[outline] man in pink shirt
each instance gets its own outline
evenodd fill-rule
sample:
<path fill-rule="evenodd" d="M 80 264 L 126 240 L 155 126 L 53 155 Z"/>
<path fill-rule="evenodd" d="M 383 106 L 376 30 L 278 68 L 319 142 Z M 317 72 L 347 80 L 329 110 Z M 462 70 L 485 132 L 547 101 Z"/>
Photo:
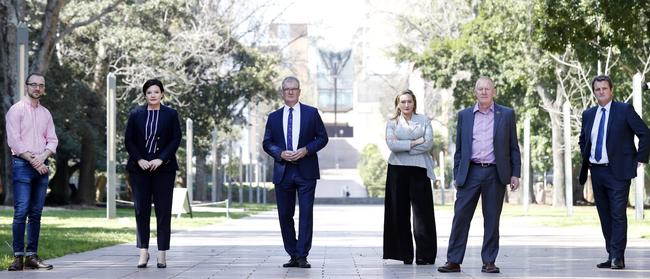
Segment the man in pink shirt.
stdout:
<path fill-rule="evenodd" d="M 33 73 L 28 76 L 26 82 L 27 96 L 10 108 L 6 116 L 7 143 L 12 152 L 14 203 L 14 216 L 12 228 L 13 240 L 14 261 L 8 269 L 11 272 L 26 269 L 53 269 L 52 265 L 46 264 L 38 257 L 37 252 L 40 229 L 40 221 L 48 184 L 49 169 L 47 165 L 47 159 L 55 153 L 58 142 L 51 114 L 47 109 L 40 105 L 40 100 L 45 91 L 45 80 L 43 74 Z M 24 241 L 26 227 L 28 241 L 26 249 Z M 26 218 L 30 219 L 26 226 Z"/>
<path fill-rule="evenodd" d="M 506 189 L 506 185 L 510 184 L 513 191 L 518 188 L 521 169 L 520 154 L 516 131 L 516 117 L 513 109 L 496 104 L 493 99 L 496 95 L 496 91 L 493 81 L 487 77 L 481 77 L 476 82 L 475 89 L 476 105 L 463 110 L 458 113 L 458 119 L 456 139 L 456 149 L 454 157 L 454 179 L 457 190 L 454 213 L 447 254 L 447 264 L 438 268 L 438 272 L 460 272 L 466 249 L 470 224 L 480 196 L 482 203 L 482 210 L 484 222 L 484 237 L 481 251 L 482 265 L 481 271 L 487 273 L 499 273 L 500 269 L 495 264 L 499 248 L 499 221 Z"/>

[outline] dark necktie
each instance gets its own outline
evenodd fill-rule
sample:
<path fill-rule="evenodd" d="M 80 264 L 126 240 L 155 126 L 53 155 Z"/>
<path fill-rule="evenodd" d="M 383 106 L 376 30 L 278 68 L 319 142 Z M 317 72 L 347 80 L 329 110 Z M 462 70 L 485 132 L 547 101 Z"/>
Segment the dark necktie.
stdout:
<path fill-rule="evenodd" d="M 598 131 L 596 144 L 595 153 L 594 157 L 597 162 L 601 160 L 602 158 L 602 152 L 603 142 L 604 132 L 605 134 L 604 128 L 606 120 L 606 110 L 605 108 L 601 108 L 601 116 Z"/>
<path fill-rule="evenodd" d="M 289 108 L 289 112 L 287 126 L 287 142 L 286 147 L 287 145 L 287 150 L 293 150 L 292 141 L 292 132 L 293 116 L 292 111 L 293 113 L 293 108 Z"/>

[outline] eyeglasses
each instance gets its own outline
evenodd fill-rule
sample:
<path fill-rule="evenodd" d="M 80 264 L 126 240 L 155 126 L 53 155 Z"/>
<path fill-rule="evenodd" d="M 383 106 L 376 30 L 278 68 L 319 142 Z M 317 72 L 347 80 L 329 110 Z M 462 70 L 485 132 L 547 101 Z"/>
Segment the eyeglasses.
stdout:
<path fill-rule="evenodd" d="M 295 92 L 293 93 L 300 91 L 300 88 L 283 88 L 283 90 L 282 88 L 283 92 Z"/>
<path fill-rule="evenodd" d="M 27 85 L 33 88 L 39 88 L 43 89 L 45 88 L 45 84 L 31 83 L 27 83 Z"/>

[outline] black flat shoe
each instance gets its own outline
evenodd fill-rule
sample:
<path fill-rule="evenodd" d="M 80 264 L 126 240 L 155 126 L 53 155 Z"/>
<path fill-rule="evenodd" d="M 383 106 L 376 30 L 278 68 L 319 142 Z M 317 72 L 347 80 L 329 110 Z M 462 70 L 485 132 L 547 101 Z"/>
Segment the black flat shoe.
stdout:
<path fill-rule="evenodd" d="M 421 259 L 417 259 L 415 263 L 417 264 L 415 265 L 433 265 L 435 261 L 433 260 L 427 260 Z"/>
<path fill-rule="evenodd" d="M 298 266 L 298 267 L 303 268 L 311 268 L 311 264 L 308 262 L 306 258 L 300 258 L 297 260 Z"/>
<path fill-rule="evenodd" d="M 595 266 L 598 268 L 611 268 L 611 260 L 607 260 L 607 261 L 600 263 L 599 263 Z"/>
<path fill-rule="evenodd" d="M 166 263 L 157 263 L 157 268 L 165 268 L 167 267 Z"/>

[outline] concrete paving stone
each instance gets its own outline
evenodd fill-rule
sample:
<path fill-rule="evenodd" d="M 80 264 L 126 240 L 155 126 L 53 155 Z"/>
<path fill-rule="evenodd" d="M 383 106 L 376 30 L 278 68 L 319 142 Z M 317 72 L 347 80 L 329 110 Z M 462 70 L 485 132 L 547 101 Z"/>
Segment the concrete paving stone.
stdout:
<path fill-rule="evenodd" d="M 74 254 L 46 261 L 56 266 L 50 271 L 0 272 L 0 279 L 24 278 L 35 279 L 45 278 L 68 279 L 96 278 L 155 279 L 171 278 L 180 279 L 217 279 L 334 278 L 338 279 L 417 278 L 534 278 L 538 279 L 601 278 L 650 278 L 650 242 L 645 239 L 629 239 L 626 254 L 626 269 L 618 271 L 596 268 L 595 264 L 605 259 L 604 242 L 599 230 L 586 230 L 582 228 L 547 228 L 522 218 L 516 219 L 503 219 L 501 223 L 501 245 L 497 264 L 501 269 L 501 274 L 485 274 L 480 272 L 481 263 L 480 254 L 482 239 L 482 220 L 478 215 L 473 221 L 461 273 L 446 274 L 437 272 L 436 268 L 444 263 L 452 217 L 450 212 L 436 212 L 438 243 L 436 264 L 427 266 L 405 265 L 400 261 L 382 259 L 383 205 L 348 206 L 344 205 L 332 206 L 316 205 L 315 209 L 313 245 L 308 259 L 312 265 L 312 269 L 288 268 L 280 267 L 290 258 L 283 249 L 276 212 L 266 212 L 245 219 L 229 220 L 224 223 L 186 231 L 176 228 L 172 238 L 171 249 L 168 253 L 168 269 L 155 269 L 155 245 L 150 248 L 150 268 L 137 269 L 138 250 L 133 243 L 117 245 L 83 253 Z"/>

